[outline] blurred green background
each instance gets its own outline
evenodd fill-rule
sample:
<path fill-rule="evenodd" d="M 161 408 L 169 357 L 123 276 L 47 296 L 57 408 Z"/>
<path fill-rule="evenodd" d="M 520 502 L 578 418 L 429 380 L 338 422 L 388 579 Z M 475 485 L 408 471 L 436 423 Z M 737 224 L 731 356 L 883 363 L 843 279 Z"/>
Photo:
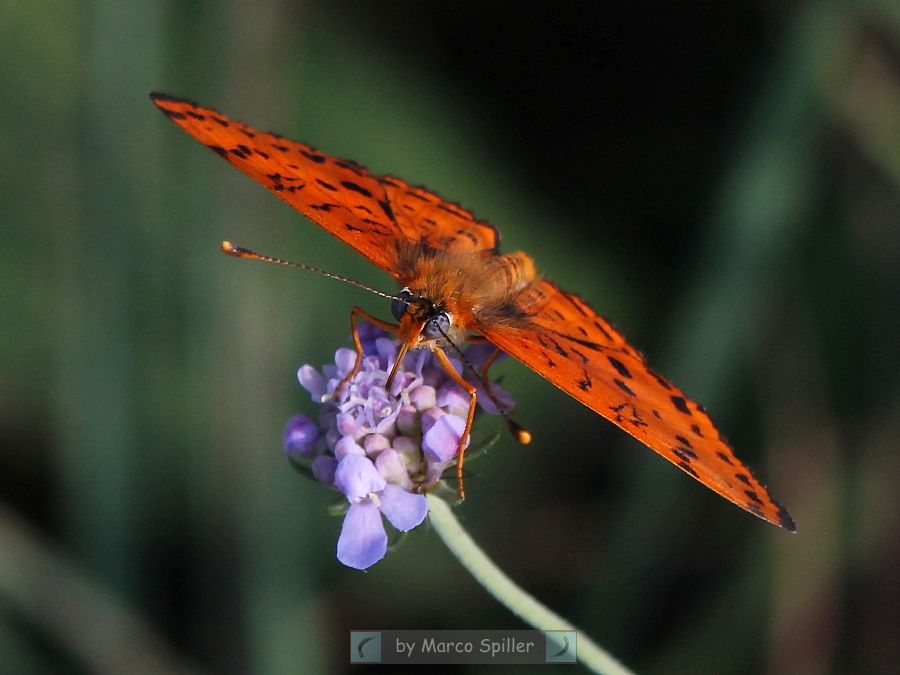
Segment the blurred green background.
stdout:
<path fill-rule="evenodd" d="M 709 408 L 718 425 L 796 519 L 800 532 L 791 536 L 734 508 L 516 363 L 500 366 L 536 443 L 523 449 L 506 437 L 472 468 L 459 518 L 511 576 L 640 673 L 897 673 L 900 617 L 900 452 L 900 5 L 887 2 L 688 2 L 531 9 L 467 2 L 0 2 L 0 211 L 4 225 L 0 261 L 0 673 L 345 673 L 350 628 L 524 628 L 487 596 L 424 527 L 366 575 L 344 568 L 333 557 L 340 521 L 324 513 L 333 495 L 293 473 L 279 450 L 282 424 L 293 412 L 313 410 L 294 376 L 299 364 L 326 362 L 347 339 L 347 311 L 355 303 L 387 318 L 386 303 L 325 279 L 227 258 L 216 250 L 220 238 L 326 268 L 390 290 L 390 279 L 178 131 L 146 99 L 152 89 L 188 97 L 249 122 L 432 188 L 501 228 L 505 250 L 526 249 L 546 273 L 614 319 L 656 366 Z M 515 672 L 463 666 L 449 672 Z"/>

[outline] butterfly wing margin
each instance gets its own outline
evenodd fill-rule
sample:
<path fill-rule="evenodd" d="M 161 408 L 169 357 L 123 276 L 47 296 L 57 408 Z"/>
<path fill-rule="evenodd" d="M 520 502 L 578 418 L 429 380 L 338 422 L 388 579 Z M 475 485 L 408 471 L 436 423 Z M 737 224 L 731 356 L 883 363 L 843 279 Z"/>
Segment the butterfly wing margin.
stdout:
<path fill-rule="evenodd" d="M 542 279 L 522 293 L 517 303 L 525 316 L 521 321 L 477 327 L 480 333 L 503 351 L 518 359 L 561 389 L 613 423 L 728 500 L 759 517 L 793 532 L 795 526 L 788 513 L 735 455 L 706 412 L 680 389 L 651 369 L 639 352 L 628 344 L 620 333 L 577 296 L 564 291 L 551 282 Z"/>
<path fill-rule="evenodd" d="M 153 93 L 150 99 L 166 116 L 187 133 L 284 201 L 396 278 L 400 277 L 396 252 L 402 242 L 421 243 L 438 250 L 467 250 L 496 249 L 498 240 L 496 230 L 461 207 L 446 201 L 426 189 L 413 187 L 396 178 L 375 176 L 356 162 L 330 156 L 308 145 L 256 129 L 209 108 L 167 94 Z"/>

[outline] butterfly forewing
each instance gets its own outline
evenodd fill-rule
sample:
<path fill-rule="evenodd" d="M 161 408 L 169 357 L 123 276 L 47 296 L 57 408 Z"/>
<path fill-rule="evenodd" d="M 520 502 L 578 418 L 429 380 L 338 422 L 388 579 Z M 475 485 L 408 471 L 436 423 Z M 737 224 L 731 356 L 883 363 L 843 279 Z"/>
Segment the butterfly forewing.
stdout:
<path fill-rule="evenodd" d="M 446 201 L 424 188 L 414 187 L 397 178 L 374 176 L 356 162 L 329 156 L 308 145 L 253 128 L 218 112 L 186 100 L 163 94 L 152 94 L 151 98 L 163 113 L 186 132 L 329 232 L 396 277 L 395 252 L 398 242 L 422 243 L 436 250 L 495 250 L 498 239 L 496 230 L 461 207 Z"/>
<path fill-rule="evenodd" d="M 307 145 L 249 127 L 210 108 L 201 107 L 189 101 L 162 94 L 151 94 L 152 100 L 167 117 L 189 134 L 332 234 L 336 236 L 380 267 L 390 272 L 393 261 L 393 243 L 404 235 L 393 219 L 392 208 L 385 202 L 385 190 L 378 180 L 357 164 L 328 156 Z"/>
<path fill-rule="evenodd" d="M 626 342 L 621 334 L 577 296 L 563 291 L 551 282 L 542 279 L 519 297 L 520 308 L 527 318 L 519 323 L 476 327 L 487 339 L 599 414 L 611 421 L 677 466 L 730 501 L 764 519 L 791 530 L 795 527 L 787 513 L 735 455 L 704 410 L 670 382 L 650 369 L 640 353 Z"/>
<path fill-rule="evenodd" d="M 412 186 L 394 177 L 384 177 L 382 181 L 389 201 L 393 207 L 397 222 L 407 239 L 411 241 L 420 241 L 433 249 L 441 251 L 497 251 L 499 239 L 496 229 L 488 223 L 477 219 L 473 214 L 456 204 L 447 201 L 425 188 Z"/>

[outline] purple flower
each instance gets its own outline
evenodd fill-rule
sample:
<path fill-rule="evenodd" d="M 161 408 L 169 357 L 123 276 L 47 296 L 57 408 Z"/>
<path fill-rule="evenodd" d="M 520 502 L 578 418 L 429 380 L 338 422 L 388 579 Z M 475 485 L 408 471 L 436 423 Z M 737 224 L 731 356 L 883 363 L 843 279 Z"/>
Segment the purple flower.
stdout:
<path fill-rule="evenodd" d="M 314 457 L 315 450 L 314 446 L 320 435 L 319 426 L 311 419 L 301 413 L 290 418 L 286 424 L 283 435 L 283 444 L 285 452 L 290 456 L 301 457 Z"/>
<path fill-rule="evenodd" d="M 396 529 L 406 532 L 419 525 L 427 515 L 427 501 L 423 495 L 410 493 L 402 488 L 387 482 L 369 458 L 353 454 L 347 456 L 338 463 L 334 476 L 334 485 L 348 497 L 350 505 L 345 517 L 337 547 L 337 558 L 345 565 L 358 569 L 365 569 L 382 559 L 386 553 L 388 540 L 382 520 L 382 514 Z"/>
<path fill-rule="evenodd" d="M 351 568 L 366 569 L 385 557 L 388 541 L 384 518 L 397 530 L 407 532 L 422 523 L 427 513 L 425 493 L 436 486 L 444 472 L 455 460 L 471 397 L 449 377 L 429 350 L 410 350 L 398 370 L 389 392 L 384 385 L 397 354 L 397 342 L 376 326 L 366 323 L 359 325 L 364 357 L 358 372 L 335 397 L 336 390 L 355 364 L 356 351 L 346 348 L 336 350 L 334 362 L 318 370 L 306 364 L 298 370 L 299 382 L 319 407 L 318 423 L 301 414 L 290 418 L 284 430 L 284 448 L 289 457 L 308 460 L 313 477 L 342 493 L 348 504 L 337 547 L 338 560 Z M 464 376 L 478 388 L 478 401 L 488 413 L 497 414 L 497 407 L 484 391 L 480 377 L 467 372 Z M 472 366 L 479 369 L 494 348 L 489 345 L 474 345 L 465 353 Z M 494 383 L 490 391 L 507 412 L 514 406 L 511 397 Z M 459 360 L 450 359 L 459 373 Z"/>

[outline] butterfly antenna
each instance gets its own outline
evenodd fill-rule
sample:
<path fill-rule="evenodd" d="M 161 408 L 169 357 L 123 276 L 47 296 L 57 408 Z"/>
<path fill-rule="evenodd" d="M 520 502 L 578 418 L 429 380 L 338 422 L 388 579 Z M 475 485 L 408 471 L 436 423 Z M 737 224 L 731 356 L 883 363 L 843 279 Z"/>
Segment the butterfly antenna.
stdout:
<path fill-rule="evenodd" d="M 490 399 L 495 405 L 501 416 L 503 417 L 508 429 L 519 444 L 524 445 L 528 445 L 533 441 L 533 436 L 529 430 L 523 427 L 510 418 L 503 406 L 494 395 L 491 390 L 490 383 L 480 376 L 478 372 L 467 358 L 461 348 L 453 342 L 447 334 L 439 327 L 437 327 L 442 335 L 460 357 L 464 364 L 475 376 L 481 378 L 485 385 L 485 392 Z"/>
<path fill-rule="evenodd" d="M 231 241 L 223 240 L 220 245 L 221 251 L 234 257 L 261 261 L 312 272 L 353 285 L 385 298 L 394 300 L 398 299 L 397 296 L 380 291 L 355 280 L 311 265 L 298 263 L 284 259 L 258 253 L 249 249 L 235 245 Z"/>

